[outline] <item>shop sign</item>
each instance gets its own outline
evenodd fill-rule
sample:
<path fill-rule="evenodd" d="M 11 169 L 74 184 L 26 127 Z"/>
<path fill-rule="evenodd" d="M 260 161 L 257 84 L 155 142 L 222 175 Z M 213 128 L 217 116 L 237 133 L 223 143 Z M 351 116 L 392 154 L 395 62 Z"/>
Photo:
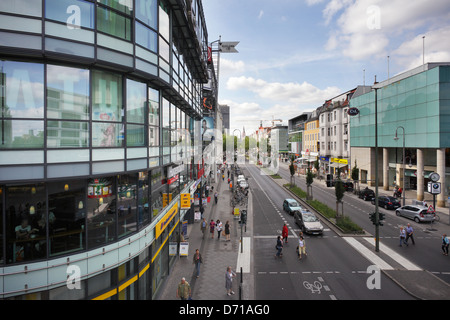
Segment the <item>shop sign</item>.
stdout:
<path fill-rule="evenodd" d="M 178 202 L 176 202 L 172 207 L 156 225 L 155 228 L 155 238 L 158 238 L 176 215 L 178 211 Z"/>
<path fill-rule="evenodd" d="M 351 116 L 355 116 L 359 115 L 359 110 L 355 107 L 351 107 L 353 108 L 349 108 L 347 112 L 347 114 Z"/>
<path fill-rule="evenodd" d="M 186 257 L 188 256 L 189 248 L 189 243 L 187 242 L 181 242 L 180 245 L 180 256 L 184 256 Z"/>
<path fill-rule="evenodd" d="M 190 193 L 184 193 L 182 194 L 181 195 L 181 209 L 190 209 L 191 205 L 191 200 L 190 195 L 191 197 Z"/>
<path fill-rule="evenodd" d="M 331 158 L 331 162 L 342 164 L 348 164 L 348 160 L 344 159 L 336 158 Z"/>

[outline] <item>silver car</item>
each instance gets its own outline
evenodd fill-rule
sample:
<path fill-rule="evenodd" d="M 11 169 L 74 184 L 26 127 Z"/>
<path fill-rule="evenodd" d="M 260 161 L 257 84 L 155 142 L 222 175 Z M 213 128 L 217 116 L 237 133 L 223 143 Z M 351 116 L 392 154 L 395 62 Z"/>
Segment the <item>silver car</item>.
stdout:
<path fill-rule="evenodd" d="M 435 219 L 435 214 L 433 213 L 428 213 L 428 209 L 426 206 L 418 205 L 407 205 L 396 209 L 396 215 L 399 216 L 403 216 L 413 220 L 416 222 L 433 222 Z"/>
<path fill-rule="evenodd" d="M 305 209 L 300 209 L 302 210 L 295 211 L 294 214 L 295 221 L 301 228 L 304 233 L 315 234 L 322 234 L 324 229 L 323 226 L 318 218 L 311 212 Z"/>

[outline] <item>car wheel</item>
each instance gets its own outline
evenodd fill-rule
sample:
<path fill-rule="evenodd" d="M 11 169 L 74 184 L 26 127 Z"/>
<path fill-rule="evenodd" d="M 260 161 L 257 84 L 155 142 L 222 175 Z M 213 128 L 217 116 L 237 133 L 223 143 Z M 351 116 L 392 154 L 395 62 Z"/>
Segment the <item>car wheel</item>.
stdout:
<path fill-rule="evenodd" d="M 416 223 L 420 223 L 420 219 L 417 217 L 415 217 L 414 220 Z"/>
<path fill-rule="evenodd" d="M 399 216 L 400 216 L 400 212 L 397 210 L 396 211 L 396 215 Z"/>

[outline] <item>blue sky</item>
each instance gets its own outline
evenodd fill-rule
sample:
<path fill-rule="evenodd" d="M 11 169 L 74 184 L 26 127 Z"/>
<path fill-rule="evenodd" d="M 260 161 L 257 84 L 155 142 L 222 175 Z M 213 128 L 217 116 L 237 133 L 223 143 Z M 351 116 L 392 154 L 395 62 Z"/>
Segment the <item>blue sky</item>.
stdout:
<path fill-rule="evenodd" d="M 391 76 L 421 65 L 423 57 L 423 36 L 425 36 L 425 62 L 450 62 L 450 1 L 445 0 L 242 0 L 202 0 L 210 43 L 221 37 L 222 41 L 241 41 L 236 48 L 240 53 L 221 54 L 219 103 L 229 105 L 231 113 L 231 130 L 245 128 L 247 134 L 254 132 L 259 126 L 259 120 L 282 119 L 286 125 L 288 120 L 306 111 L 311 111 L 327 100 L 365 83 L 373 84 L 375 74 L 378 81 L 384 80 Z M 264 126 L 271 125 L 266 120 Z"/>

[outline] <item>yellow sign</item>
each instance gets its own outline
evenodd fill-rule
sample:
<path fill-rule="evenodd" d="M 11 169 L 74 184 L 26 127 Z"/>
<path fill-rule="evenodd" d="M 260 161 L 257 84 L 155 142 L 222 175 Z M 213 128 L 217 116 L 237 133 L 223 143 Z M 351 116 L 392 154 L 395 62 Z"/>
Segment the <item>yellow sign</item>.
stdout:
<path fill-rule="evenodd" d="M 163 208 L 165 208 L 172 200 L 172 193 L 169 194 L 165 193 L 163 195 Z"/>
<path fill-rule="evenodd" d="M 155 238 L 157 239 L 162 233 L 176 215 L 178 212 L 178 202 L 176 202 L 173 206 L 155 226 Z"/>
<path fill-rule="evenodd" d="M 342 164 L 348 164 L 348 160 L 344 159 L 336 158 L 331 158 L 331 162 Z"/>
<path fill-rule="evenodd" d="M 234 215 L 237 216 L 241 213 L 239 213 L 239 208 L 235 208 L 234 211 Z"/>
<path fill-rule="evenodd" d="M 190 209 L 191 206 L 190 193 L 184 193 L 186 194 L 181 194 L 181 209 Z"/>

